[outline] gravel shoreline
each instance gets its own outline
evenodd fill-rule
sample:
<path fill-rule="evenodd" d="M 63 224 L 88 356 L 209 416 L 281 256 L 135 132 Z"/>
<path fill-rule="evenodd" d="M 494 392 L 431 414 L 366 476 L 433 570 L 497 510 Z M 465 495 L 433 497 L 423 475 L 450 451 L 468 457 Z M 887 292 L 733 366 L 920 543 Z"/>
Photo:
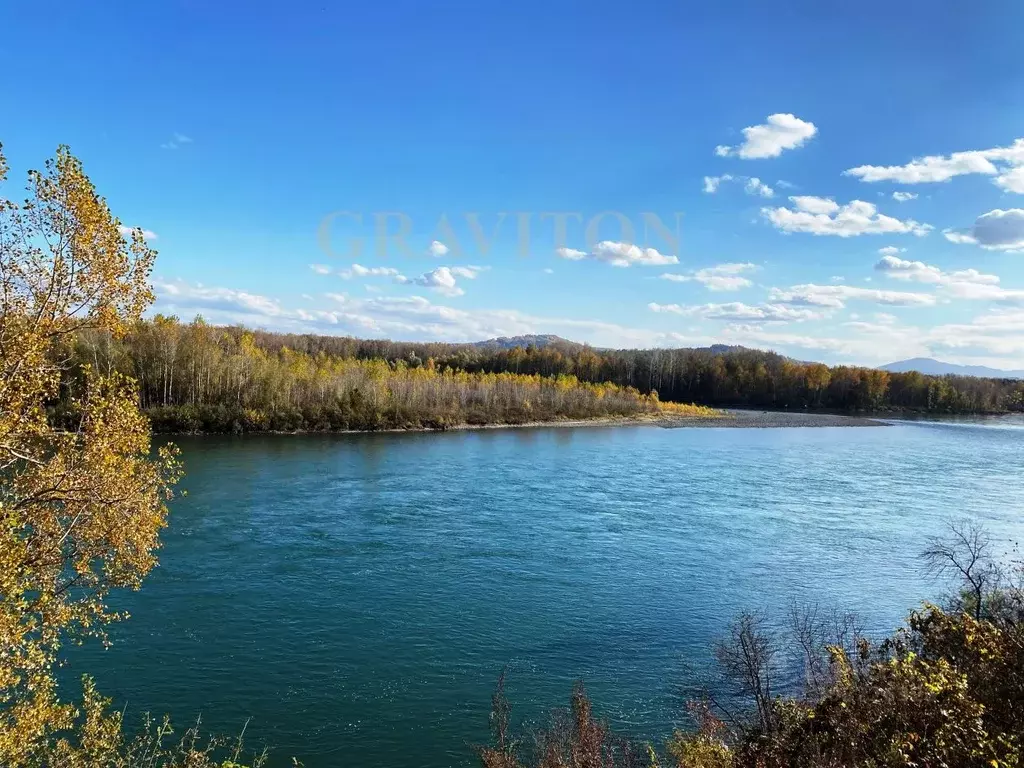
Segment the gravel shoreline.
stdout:
<path fill-rule="evenodd" d="M 876 419 L 832 414 L 734 409 L 720 409 L 717 416 L 688 416 L 668 414 L 650 414 L 634 417 L 604 417 L 580 420 L 538 421 L 515 424 L 460 424 L 441 429 L 421 427 L 374 430 L 290 431 L 264 431 L 248 433 L 253 435 L 278 434 L 286 435 L 305 434 L 370 434 L 471 431 L 512 429 L 645 426 L 654 426 L 671 429 L 682 428 L 795 428 L 844 427 L 876 427 L 889 425 Z M 162 435 L 196 435 L 221 433 L 187 432 L 157 432 Z"/>
<path fill-rule="evenodd" d="M 722 416 L 709 418 L 702 417 L 671 419 L 656 423 L 667 428 L 705 427 L 726 428 L 779 428 L 862 427 L 880 427 L 888 425 L 881 421 L 873 418 L 820 413 L 748 410 L 744 409 L 722 409 Z"/>
<path fill-rule="evenodd" d="M 543 421 L 512 424 L 461 425 L 450 427 L 447 431 L 465 431 L 499 429 L 540 428 L 642 426 L 656 426 L 665 428 L 780 428 L 863 427 L 880 427 L 889 425 L 873 418 L 817 413 L 748 410 L 744 409 L 722 409 L 719 416 L 677 416 L 671 415 L 589 419 L 585 420 Z"/>

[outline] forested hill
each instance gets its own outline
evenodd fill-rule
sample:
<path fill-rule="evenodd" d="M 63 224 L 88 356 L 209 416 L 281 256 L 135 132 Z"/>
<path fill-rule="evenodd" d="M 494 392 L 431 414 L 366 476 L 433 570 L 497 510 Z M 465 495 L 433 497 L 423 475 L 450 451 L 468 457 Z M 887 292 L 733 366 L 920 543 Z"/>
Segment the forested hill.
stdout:
<path fill-rule="evenodd" d="M 104 370 L 117 369 L 139 380 L 142 402 L 159 426 L 173 427 L 180 408 L 205 409 L 200 421 L 237 419 L 240 408 L 250 415 L 253 430 L 272 423 L 277 428 L 380 428 L 386 426 L 448 424 L 454 420 L 523 421 L 539 414 L 554 418 L 633 412 L 647 407 L 637 398 L 656 393 L 660 401 L 726 406 L 853 411 L 909 410 L 939 413 L 974 413 L 1024 410 L 1024 382 L 956 376 L 933 377 L 914 372 L 896 373 L 875 369 L 797 362 L 775 353 L 743 348 L 597 350 L 581 345 L 554 342 L 543 347 L 397 342 L 328 336 L 287 334 L 208 325 L 199 319 L 187 324 L 159 316 L 135 326 L 122 340 L 86 333 L 73 339 L 72 359 Z M 386 379 L 395 386 L 385 407 L 379 384 Z M 162 414 L 172 422 L 162 426 Z"/>

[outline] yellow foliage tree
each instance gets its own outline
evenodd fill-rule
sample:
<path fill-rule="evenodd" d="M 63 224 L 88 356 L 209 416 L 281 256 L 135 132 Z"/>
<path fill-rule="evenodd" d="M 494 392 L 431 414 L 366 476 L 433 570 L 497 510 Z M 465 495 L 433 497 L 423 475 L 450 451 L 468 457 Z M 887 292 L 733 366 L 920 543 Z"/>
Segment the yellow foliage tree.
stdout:
<path fill-rule="evenodd" d="M 45 754 L 74 754 L 97 728 L 85 728 L 73 739 L 60 732 L 76 727 L 79 711 L 59 701 L 54 674 L 62 642 L 89 634 L 102 635 L 105 624 L 119 617 L 105 605 L 111 588 L 137 588 L 156 563 L 159 531 L 165 526 L 166 502 L 180 473 L 174 450 L 167 447 L 152 459 L 149 424 L 139 410 L 134 381 L 116 373 L 105 375 L 87 368 L 72 378 L 66 375 L 67 345 L 72 335 L 93 328 L 119 337 L 154 298 L 147 282 L 155 256 L 138 229 L 126 234 L 66 146 L 40 171 L 29 172 L 27 200 L 19 204 L 0 198 L 0 599 L 0 766 L 49 764 Z M 61 386 L 70 389 L 70 408 L 59 415 L 52 412 Z M 0 182 L 6 181 L 8 168 L 0 150 Z M 86 726 L 98 722 L 86 703 Z"/>

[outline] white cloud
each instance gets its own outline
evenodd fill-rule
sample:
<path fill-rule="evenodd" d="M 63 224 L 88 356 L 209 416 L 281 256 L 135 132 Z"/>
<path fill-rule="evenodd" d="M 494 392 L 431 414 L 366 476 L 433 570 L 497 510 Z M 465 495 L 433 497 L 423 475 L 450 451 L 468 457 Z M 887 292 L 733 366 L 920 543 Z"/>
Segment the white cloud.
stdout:
<path fill-rule="evenodd" d="M 774 197 L 774 190 L 756 177 L 750 177 L 745 186 L 745 190 L 747 194 L 768 198 Z"/>
<path fill-rule="evenodd" d="M 770 198 L 774 196 L 774 190 L 769 186 L 756 177 L 738 176 L 727 174 L 719 176 L 704 176 L 704 182 L 703 191 L 708 194 L 713 194 L 717 192 L 722 184 L 726 182 L 736 181 L 744 183 L 744 191 L 749 195 Z"/>
<path fill-rule="evenodd" d="M 690 317 L 698 317 L 703 319 L 748 322 L 797 322 L 820 319 L 826 316 L 823 312 L 806 309 L 798 309 L 778 304 L 747 305 L 741 302 L 735 302 L 686 306 L 677 304 L 660 304 L 652 302 L 647 305 L 650 310 L 657 313 L 670 313 Z"/>
<path fill-rule="evenodd" d="M 443 257 L 449 253 L 449 248 L 444 243 L 437 240 L 433 240 L 427 249 L 428 254 L 434 257 Z"/>
<path fill-rule="evenodd" d="M 601 241 L 595 247 L 593 251 L 589 253 L 565 247 L 556 248 L 556 255 L 565 259 L 574 260 L 591 259 L 604 262 L 616 267 L 629 267 L 633 265 L 653 266 L 677 264 L 679 259 L 675 256 L 662 254 L 654 248 L 642 248 L 633 244 L 611 241 Z"/>
<path fill-rule="evenodd" d="M 218 310 L 276 318 L 285 316 L 286 312 L 277 301 L 263 296 L 233 289 L 221 288 L 210 288 L 197 284 L 193 285 L 180 281 L 165 281 L 157 279 L 152 282 L 159 299 L 176 305 L 180 302 L 190 308 L 201 310 Z"/>
<path fill-rule="evenodd" d="M 123 225 L 118 225 L 118 231 L 122 236 L 130 239 L 132 233 L 135 228 L 130 227 Z M 158 236 L 155 232 L 147 229 L 141 229 L 143 239 L 147 241 L 156 240 Z"/>
<path fill-rule="evenodd" d="M 899 253 L 905 252 L 907 248 L 902 248 L 894 246 L 886 246 L 879 249 L 878 253 L 884 256 L 893 256 Z"/>
<path fill-rule="evenodd" d="M 995 179 L 994 183 L 1006 191 L 1015 193 L 1024 194 L 1024 165 L 1005 172 Z"/>
<path fill-rule="evenodd" d="M 790 201 L 795 205 L 798 210 L 807 212 L 813 214 L 831 214 L 840 210 L 840 205 L 830 198 L 824 198 L 806 195 L 789 196 Z"/>
<path fill-rule="evenodd" d="M 909 281 L 948 286 L 963 284 L 981 284 L 990 285 L 999 284 L 999 276 L 981 273 L 974 269 L 962 270 L 948 273 L 935 266 L 919 261 L 910 261 L 891 255 L 886 255 L 875 265 L 875 269 L 897 279 Z"/>
<path fill-rule="evenodd" d="M 980 216 L 975 222 L 972 233 L 973 237 L 981 247 L 990 250 L 1015 250 L 1024 249 L 1024 209 L 1012 209 L 1006 210 L 996 209 Z"/>
<path fill-rule="evenodd" d="M 343 270 L 338 273 L 342 278 L 347 280 L 356 277 L 393 277 L 397 278 L 402 277 L 400 273 L 397 269 L 389 267 L 367 267 L 354 262 L 349 269 Z"/>
<path fill-rule="evenodd" d="M 910 201 L 918 198 L 918 194 L 900 191 L 896 191 L 892 193 L 892 199 L 896 201 L 901 203 Z"/>
<path fill-rule="evenodd" d="M 897 306 L 931 306 L 937 303 L 936 297 L 930 294 L 862 288 L 848 285 L 828 285 L 804 284 L 785 289 L 772 288 L 770 292 L 771 301 L 801 306 L 818 306 L 838 309 L 844 307 L 847 300 L 867 301 L 879 304 Z"/>
<path fill-rule="evenodd" d="M 556 249 L 556 255 L 564 259 L 578 261 L 587 258 L 588 254 L 586 252 L 566 247 L 560 247 Z"/>
<path fill-rule="evenodd" d="M 310 264 L 309 267 L 311 270 L 317 274 L 324 275 L 330 274 L 332 270 L 331 270 L 330 266 L 322 264 Z"/>
<path fill-rule="evenodd" d="M 1002 288 L 996 284 L 991 283 L 965 280 L 966 281 L 953 282 L 949 284 L 947 291 L 952 297 L 967 300 L 984 301 L 1003 304 L 1024 304 L 1024 290 Z"/>
<path fill-rule="evenodd" d="M 810 196 L 790 196 L 795 208 L 762 208 L 762 215 L 778 229 L 786 233 L 803 232 L 815 235 L 825 235 L 848 237 L 869 234 L 912 234 L 923 237 L 933 228 L 929 225 L 919 223 L 911 219 L 901 220 L 881 214 L 873 204 L 857 200 L 843 206 L 830 199 Z"/>
<path fill-rule="evenodd" d="M 444 295 L 451 297 L 463 295 L 465 291 L 457 286 L 456 276 L 452 269 L 448 267 L 442 266 L 425 273 L 418 277 L 412 280 L 415 284 L 430 288 Z"/>
<path fill-rule="evenodd" d="M 716 193 L 722 182 L 727 182 L 732 180 L 733 176 L 726 174 L 724 175 L 715 177 L 707 176 L 704 177 L 704 185 L 703 190 L 705 193 L 712 194 Z"/>
<path fill-rule="evenodd" d="M 751 263 L 725 263 L 711 267 L 704 268 L 688 274 L 670 273 L 664 273 L 658 278 L 675 282 L 698 282 L 713 291 L 721 291 L 736 290 L 753 285 L 750 280 L 741 276 L 741 273 L 756 270 L 757 266 Z"/>
<path fill-rule="evenodd" d="M 952 230 L 944 230 L 943 233 L 948 241 L 959 244 L 976 244 L 987 250 L 1016 252 L 1024 250 L 1024 209 L 995 209 L 978 217 L 969 233 Z"/>
<path fill-rule="evenodd" d="M 974 237 L 968 234 L 955 231 L 956 230 L 947 229 L 942 231 L 944 236 L 950 242 L 958 244 L 978 244 Z"/>
<path fill-rule="evenodd" d="M 994 183 L 1007 191 L 1024 193 L 1024 171 L 1020 170 L 1024 163 L 1024 138 L 1018 138 L 1012 146 L 952 153 L 948 156 L 927 156 L 913 159 L 910 163 L 900 166 L 879 166 L 865 165 L 849 169 L 843 173 L 868 182 L 890 181 L 907 184 L 946 182 L 957 176 L 975 174 L 995 176 Z"/>
<path fill-rule="evenodd" d="M 749 279 L 737 276 L 703 275 L 697 274 L 695 279 L 705 285 L 709 290 L 716 291 L 727 291 L 738 290 L 753 285 Z"/>
<path fill-rule="evenodd" d="M 722 157 L 735 155 L 743 159 L 756 159 L 777 157 L 785 150 L 797 148 L 813 137 L 818 131 L 813 123 L 802 120 L 791 114 L 778 113 L 769 116 L 764 124 L 747 127 L 743 129 L 745 140 L 738 148 L 721 145 L 715 148 L 715 154 Z"/>

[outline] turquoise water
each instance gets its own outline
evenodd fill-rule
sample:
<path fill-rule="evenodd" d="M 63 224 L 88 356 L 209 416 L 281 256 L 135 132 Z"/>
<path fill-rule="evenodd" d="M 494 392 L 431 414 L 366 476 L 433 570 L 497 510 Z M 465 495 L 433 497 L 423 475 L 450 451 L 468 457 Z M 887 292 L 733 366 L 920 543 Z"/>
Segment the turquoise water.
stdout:
<path fill-rule="evenodd" d="M 514 719 L 532 719 L 566 699 L 573 680 L 584 679 L 601 712 L 630 733 L 656 739 L 684 720 L 680 690 L 707 661 L 710 644 L 737 611 L 762 607 L 780 619 L 790 602 L 814 602 L 855 610 L 868 631 L 887 632 L 923 598 L 937 595 L 941 587 L 921 574 L 916 555 L 945 519 L 966 514 L 977 516 L 1006 541 L 1024 532 L 1024 430 L 1005 420 L 984 425 L 909 423 L 884 428 L 758 429 L 565 428 L 421 434 L 181 438 L 189 496 L 174 503 L 159 566 L 140 592 L 118 600 L 134 616 L 114 629 L 112 650 L 87 649 L 72 659 L 71 674 L 89 670 L 132 720 L 148 709 L 187 724 L 201 713 L 206 728 L 232 735 L 250 718 L 248 741 L 271 745 L 275 765 L 296 754 L 308 768 L 323 766 L 442 766 L 472 763 L 472 746 L 486 741 L 489 699 L 495 680 L 506 665 Z"/>

